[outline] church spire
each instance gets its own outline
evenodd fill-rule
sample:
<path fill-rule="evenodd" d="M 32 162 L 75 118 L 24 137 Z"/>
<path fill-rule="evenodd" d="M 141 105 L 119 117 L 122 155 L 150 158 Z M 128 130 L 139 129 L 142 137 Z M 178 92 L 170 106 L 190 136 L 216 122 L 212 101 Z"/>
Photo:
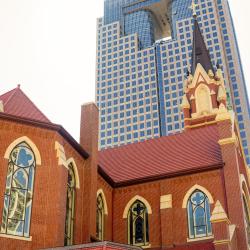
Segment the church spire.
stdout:
<path fill-rule="evenodd" d="M 196 10 L 196 5 L 193 0 L 193 2 L 191 7 L 193 11 L 194 22 L 193 39 L 192 64 L 191 67 L 191 73 L 194 74 L 198 63 L 199 63 L 202 65 L 206 72 L 207 72 L 210 70 L 212 70 L 214 72 L 210 56 L 203 38 L 197 19 Z"/>

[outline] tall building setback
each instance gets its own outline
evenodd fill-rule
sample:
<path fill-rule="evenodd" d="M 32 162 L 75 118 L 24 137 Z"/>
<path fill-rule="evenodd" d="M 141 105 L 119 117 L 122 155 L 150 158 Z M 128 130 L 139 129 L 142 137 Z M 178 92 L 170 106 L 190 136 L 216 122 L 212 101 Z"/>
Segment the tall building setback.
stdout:
<path fill-rule="evenodd" d="M 180 132 L 184 126 L 184 121 L 180 106 L 183 95 L 183 85 L 185 81 L 185 75 L 188 71 L 192 71 L 192 48 L 193 40 L 192 36 L 193 24 L 191 0 L 104 0 L 104 17 L 99 19 L 97 25 L 96 97 L 96 101 L 100 110 L 100 124 L 99 145 L 100 149 L 136 142 Z M 228 90 L 228 98 L 232 105 L 237 117 L 243 147 L 248 165 L 250 164 L 249 146 L 250 142 L 250 113 L 248 97 L 233 23 L 228 2 L 227 0 L 196 0 L 196 11 L 200 28 L 210 55 L 213 67 L 219 64 L 223 72 L 226 86 Z"/>

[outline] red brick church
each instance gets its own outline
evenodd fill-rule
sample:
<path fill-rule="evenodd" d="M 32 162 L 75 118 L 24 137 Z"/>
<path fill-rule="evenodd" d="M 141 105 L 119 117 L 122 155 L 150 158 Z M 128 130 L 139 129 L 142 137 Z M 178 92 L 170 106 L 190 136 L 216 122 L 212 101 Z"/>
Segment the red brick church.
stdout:
<path fill-rule="evenodd" d="M 0 181 L 0 248 L 8 250 L 30 249 L 83 249 L 96 250 L 107 249 L 196 250 L 249 250 L 250 234 L 250 219 L 249 174 L 239 136 L 237 121 L 233 113 L 227 106 L 227 96 L 222 71 L 219 67 L 214 70 L 197 22 L 194 19 L 194 44 L 191 70 L 184 84 L 184 94 L 181 106 L 184 114 L 185 129 L 182 133 L 174 135 L 109 149 L 98 152 L 98 109 L 94 104 L 82 105 L 80 143 L 76 142 L 64 128 L 51 122 L 18 87 L 0 96 L 0 166 L 1 170 Z"/>

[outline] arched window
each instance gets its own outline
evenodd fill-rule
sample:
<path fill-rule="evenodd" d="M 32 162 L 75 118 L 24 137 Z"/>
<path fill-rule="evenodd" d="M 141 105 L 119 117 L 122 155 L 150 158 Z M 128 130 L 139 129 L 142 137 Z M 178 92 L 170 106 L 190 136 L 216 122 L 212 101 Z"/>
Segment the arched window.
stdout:
<path fill-rule="evenodd" d="M 75 176 L 73 166 L 71 162 L 68 166 L 68 176 L 67 189 L 66 212 L 65 231 L 65 245 L 72 245 L 73 243 L 74 224 L 75 206 L 76 185 Z"/>
<path fill-rule="evenodd" d="M 206 237 L 211 235 L 212 231 L 210 219 L 210 206 L 209 201 L 207 197 L 203 192 L 199 190 L 195 190 L 189 198 L 188 201 L 187 208 L 188 218 L 189 234 L 189 238 L 193 238 Z"/>
<path fill-rule="evenodd" d="M 134 245 L 144 246 L 149 244 L 149 233 L 148 216 L 148 212 L 146 207 L 144 203 L 143 204 L 140 200 L 136 200 L 132 205 L 129 210 L 127 220 L 128 218 L 128 238 L 129 244 Z"/>
<path fill-rule="evenodd" d="M 29 237 L 30 231 L 30 224 L 32 204 L 33 194 L 34 179 L 35 175 L 36 161 L 35 156 L 30 146 L 25 142 L 21 142 L 14 147 L 10 153 L 7 172 L 6 185 L 4 200 L 3 214 L 1 228 L 1 233 L 25 237 Z"/>
<path fill-rule="evenodd" d="M 244 213 L 245 217 L 245 225 L 248 238 L 248 244 L 250 247 L 250 223 L 249 210 L 246 199 L 245 200 L 245 196 L 243 196 Z"/>
<path fill-rule="evenodd" d="M 99 194 L 97 198 L 97 202 L 96 215 L 96 236 L 99 240 L 103 240 L 104 232 L 104 204 L 103 199 L 101 194 Z"/>

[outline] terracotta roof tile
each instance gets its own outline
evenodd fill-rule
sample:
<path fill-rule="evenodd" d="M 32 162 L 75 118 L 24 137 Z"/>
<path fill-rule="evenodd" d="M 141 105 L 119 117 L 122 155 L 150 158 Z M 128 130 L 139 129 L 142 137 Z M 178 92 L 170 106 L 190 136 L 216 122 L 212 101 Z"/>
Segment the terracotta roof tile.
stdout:
<path fill-rule="evenodd" d="M 4 108 L 4 113 L 17 116 L 19 117 L 26 118 L 39 121 L 50 123 L 50 121 L 36 106 L 24 93 L 20 88 L 19 85 L 18 87 L 0 96 L 0 100 L 3 102 Z"/>
<path fill-rule="evenodd" d="M 172 175 L 188 171 L 193 171 L 204 168 L 209 166 L 220 165 L 223 163 L 220 149 L 218 142 L 218 135 L 217 126 L 214 125 L 174 135 L 162 137 L 157 139 L 152 139 L 142 142 L 127 145 L 110 149 L 103 150 L 99 152 L 99 165 L 110 178 L 116 183 L 121 183 L 133 180 L 137 180 L 164 175 Z"/>

